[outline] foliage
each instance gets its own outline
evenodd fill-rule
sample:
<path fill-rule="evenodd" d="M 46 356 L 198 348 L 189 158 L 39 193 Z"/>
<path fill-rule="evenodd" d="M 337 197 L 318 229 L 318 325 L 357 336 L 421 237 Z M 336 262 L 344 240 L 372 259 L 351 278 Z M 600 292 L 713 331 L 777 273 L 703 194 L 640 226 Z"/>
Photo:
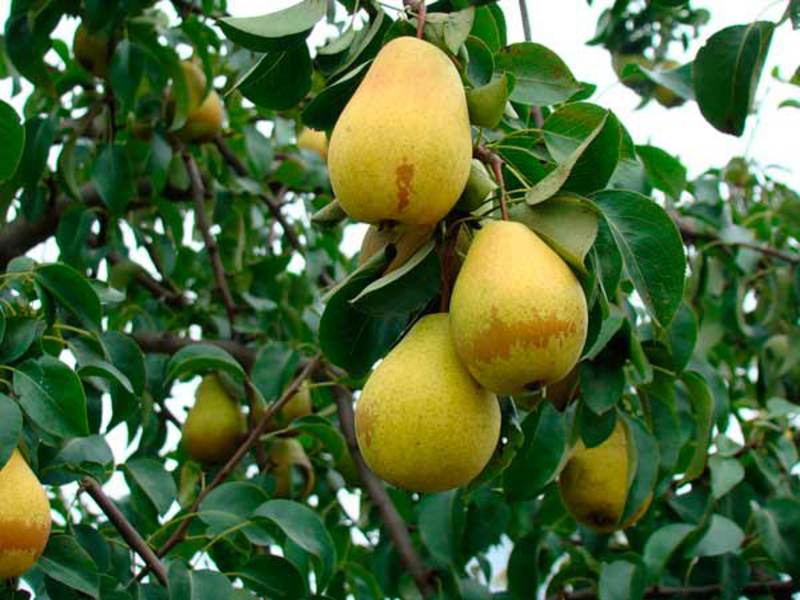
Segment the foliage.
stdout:
<path fill-rule="evenodd" d="M 477 156 L 496 168 L 505 183 L 471 214 L 456 208 L 406 267 L 382 276 L 395 250 L 391 244 L 361 266 L 341 250 L 346 224 L 332 197 L 323 158 L 295 143 L 302 126 L 330 130 L 380 47 L 393 37 L 415 34 L 417 7 L 394 10 L 375 2 L 304 0 L 280 12 L 248 19 L 227 15 L 224 0 L 175 0 L 171 3 L 13 0 L 0 55 L 0 77 L 11 79 L 15 95 L 30 88 L 21 114 L 0 100 L 0 463 L 19 445 L 49 494 L 55 519 L 48 549 L 22 580 L 36 598 L 190 599 L 415 597 L 431 591 L 442 598 L 527 598 L 581 589 L 608 599 L 641 597 L 650 587 L 709 586 L 723 597 L 796 589 L 800 554 L 797 425 L 800 388 L 800 196 L 757 166 L 738 157 L 693 179 L 669 150 L 636 143 L 615 115 L 592 100 L 594 85 L 578 81 L 555 52 L 531 41 L 509 43 L 504 12 L 490 1 L 442 0 L 429 5 L 424 35 L 452 56 L 471 99 L 498 103 L 487 112 L 472 109 Z M 448 252 L 459 227 L 472 228 L 482 216 L 498 217 L 503 193 L 512 217 L 540 234 L 580 276 L 590 307 L 589 335 L 579 368 L 577 397 L 558 402 L 551 389 L 504 399 L 502 443 L 484 473 L 467 488 L 422 497 L 369 480 L 352 446 L 352 391 L 422 313 L 435 311 L 450 288 Z M 686 0 L 617 1 L 602 15 L 594 43 L 651 61 L 625 65 L 620 76 L 647 100 L 662 88 L 697 104 L 710 125 L 735 136 L 743 132 L 776 24 L 759 20 L 713 33 L 691 64 L 662 70 L 672 41 L 687 43 L 709 17 Z M 655 499 L 641 522 L 623 532 L 602 536 L 577 525 L 562 506 L 555 481 L 572 444 L 580 438 L 589 446 L 602 442 L 623 417 L 636 439 L 637 468 L 628 493 L 627 518 L 652 494 Z M 215 371 L 250 416 L 251 438 L 233 463 L 207 468 L 192 461 L 175 441 L 184 416 L 169 409 L 173 385 Z M 189 118 L 192 100 L 179 62 L 190 53 L 223 98 L 228 124 L 213 143 L 185 146 L 177 134 Z M 105 79 L 85 71 L 67 44 L 50 36 L 58 23 L 74 17 L 115 44 Z M 277 432 L 257 429 L 310 376 L 314 412 Z M 289 490 L 279 493 L 278 471 L 268 458 L 270 440 L 293 435 L 308 455 L 290 468 Z M 112 516 L 113 507 L 161 558 L 154 563 Z M 39 264 L 25 253 L 53 238 L 59 262 Z M 309 48 L 308 35 L 325 18 L 336 33 L 320 48 Z M 125 448 L 113 453 L 106 436 L 119 427 L 126 432 Z M 110 510 L 92 482 L 117 490 Z M 784 19 L 797 27 L 800 4 L 791 0 Z M 497 564 L 498 547 L 511 550 L 507 565 Z M 6 597 L 27 597 L 9 581 Z"/>

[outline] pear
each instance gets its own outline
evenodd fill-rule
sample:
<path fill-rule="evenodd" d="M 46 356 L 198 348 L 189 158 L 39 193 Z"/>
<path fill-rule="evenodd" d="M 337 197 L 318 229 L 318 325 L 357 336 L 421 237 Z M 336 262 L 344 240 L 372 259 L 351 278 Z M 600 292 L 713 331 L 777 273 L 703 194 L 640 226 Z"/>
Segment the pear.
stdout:
<path fill-rule="evenodd" d="M 236 450 L 245 432 L 245 421 L 238 402 L 232 398 L 224 388 L 216 375 L 205 376 L 196 392 L 196 402 L 190 411 L 184 424 L 182 441 L 188 455 L 199 462 L 209 464 L 217 464 L 225 462 Z"/>
<path fill-rule="evenodd" d="M 472 159 L 471 165 L 470 174 L 465 188 L 457 204 L 458 208 L 466 212 L 471 212 L 485 206 L 486 199 L 496 190 L 498 186 L 489 174 L 483 163 L 477 159 Z"/>
<path fill-rule="evenodd" d="M 324 161 L 327 157 L 328 151 L 328 142 L 325 132 L 308 128 L 304 128 L 298 136 L 297 141 L 297 147 L 317 153 Z"/>
<path fill-rule="evenodd" d="M 623 514 L 627 498 L 630 462 L 628 450 L 628 440 L 624 423 L 619 419 L 614 430 L 607 439 L 596 447 L 587 449 L 580 439 L 559 477 L 559 490 L 565 506 L 576 521 L 601 533 L 606 533 L 631 526 L 647 511 L 652 500 L 652 493 L 635 513 L 623 523 L 619 522 Z"/>
<path fill-rule="evenodd" d="M 397 269 L 407 262 L 433 235 L 435 227 L 426 225 L 412 225 L 396 224 L 398 225 L 370 226 L 364 236 L 358 261 L 360 266 L 389 243 L 394 245 L 396 252 L 394 257 L 386 268 L 384 273 L 389 273 Z"/>
<path fill-rule="evenodd" d="M 294 488 L 293 475 L 296 469 L 302 473 L 304 484 L 300 494 L 303 498 L 308 496 L 314 488 L 315 482 L 315 475 L 313 467 L 302 445 L 295 438 L 278 438 L 272 441 L 269 451 L 268 458 L 271 468 L 271 472 L 276 480 L 275 497 L 293 497 Z"/>
<path fill-rule="evenodd" d="M 98 31 L 91 33 L 85 25 L 81 24 L 76 30 L 73 42 L 73 49 L 76 59 L 86 70 L 99 77 L 105 77 L 112 57 L 115 44 L 113 39 L 107 33 Z"/>
<path fill-rule="evenodd" d="M 524 225 L 515 222 L 489 221 L 475 236 L 455 284 L 451 300 L 451 319 L 453 338 L 458 354 L 473 376 L 486 388 L 496 393 L 511 394 L 534 384 L 551 384 L 565 377 L 578 361 L 586 338 L 588 321 L 586 300 L 580 284 L 565 262 L 544 242 Z"/>
<path fill-rule="evenodd" d="M 425 492 L 438 492 L 466 484 L 478 475 L 492 456 L 499 438 L 501 416 L 496 396 L 480 387 L 459 361 L 452 343 L 449 318 L 446 312 L 423 317 L 384 359 L 369 377 L 356 406 L 355 423 L 358 445 L 367 464 L 379 477 L 392 484 L 412 491 Z"/>
<path fill-rule="evenodd" d="M 271 431 L 286 428 L 296 419 L 309 415 L 313 412 L 313 403 L 308 382 L 307 380 L 302 383 L 300 387 L 284 405 L 272 419 L 268 428 Z"/>
<path fill-rule="evenodd" d="M 39 557 L 47 544 L 51 525 L 50 505 L 45 491 L 19 451 L 15 449 L 6 465 L 0 471 L 0 581 L 18 576 L 28 570 Z"/>
<path fill-rule="evenodd" d="M 468 178 L 472 153 L 472 141 L 465 94 L 458 72 L 447 55 L 430 43 L 410 37 L 399 37 L 386 44 L 378 54 L 363 80 L 339 117 L 331 136 L 328 157 L 329 174 L 336 198 L 351 218 L 370 223 L 393 221 L 421 225 L 433 225 L 447 214 L 459 198 Z"/>
<path fill-rule="evenodd" d="M 177 135 L 184 141 L 190 143 L 200 143 L 212 141 L 220 131 L 224 117 L 224 111 L 222 101 L 215 90 L 211 89 L 204 95 L 206 88 L 206 78 L 204 72 L 195 64 L 189 61 L 183 61 L 181 67 L 189 90 L 189 112 L 185 123 Z"/>

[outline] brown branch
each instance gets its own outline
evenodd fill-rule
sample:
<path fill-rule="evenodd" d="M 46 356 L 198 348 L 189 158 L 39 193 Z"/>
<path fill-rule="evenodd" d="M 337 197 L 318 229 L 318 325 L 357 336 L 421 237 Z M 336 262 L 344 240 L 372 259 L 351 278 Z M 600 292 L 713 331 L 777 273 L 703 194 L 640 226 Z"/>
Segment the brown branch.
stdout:
<path fill-rule="evenodd" d="M 704 598 L 716 596 L 725 589 L 725 584 L 713 584 L 702 586 L 672 587 L 664 587 L 656 586 L 646 589 L 643 598 L 666 598 L 687 597 Z M 746 596 L 769 594 L 789 594 L 800 589 L 800 582 L 793 580 L 780 581 L 756 582 L 745 585 L 741 592 Z M 576 592 L 561 592 L 550 596 L 547 600 L 592 600 L 598 597 L 597 593 L 593 588 Z"/>
<path fill-rule="evenodd" d="M 147 544 L 138 532 L 116 506 L 111 499 L 107 497 L 99 483 L 91 477 L 84 477 L 81 481 L 81 488 L 90 495 L 129 546 L 144 560 L 149 569 L 153 571 L 162 584 L 167 585 L 167 577 L 165 568 L 155 553 Z"/>
<path fill-rule="evenodd" d="M 489 165 L 493 172 L 496 181 L 500 189 L 500 196 L 499 200 L 502 220 L 509 220 L 507 205 L 507 192 L 502 171 L 503 159 L 497 154 L 488 149 L 483 146 L 477 146 L 473 148 L 473 156 L 485 164 Z"/>
<path fill-rule="evenodd" d="M 236 306 L 227 283 L 224 269 L 216 242 L 210 231 L 211 224 L 205 209 L 204 197 L 205 193 L 202 177 L 196 163 L 193 158 L 188 152 L 184 151 L 183 156 L 191 183 L 192 196 L 194 203 L 196 223 L 201 232 L 210 259 L 215 280 L 222 297 L 231 330 L 234 331 L 236 312 Z"/>
<path fill-rule="evenodd" d="M 271 404 L 264 413 L 256 426 L 252 428 L 246 439 L 239 447 L 233 455 L 219 471 L 209 485 L 205 487 L 200 491 L 178 527 L 155 553 L 161 558 L 182 541 L 187 533 L 193 517 L 197 512 L 202 502 L 209 493 L 224 482 L 237 467 L 242 459 L 259 441 L 261 436 L 266 430 L 272 417 L 287 403 L 298 389 L 304 380 L 308 378 L 319 365 L 320 360 L 318 356 L 308 362 L 302 370 L 285 390 L 279 399 Z M 140 580 L 149 569 L 145 567 L 136 578 Z"/>
<path fill-rule="evenodd" d="M 167 288 L 154 278 L 145 270 L 140 265 L 134 277 L 136 283 L 148 290 L 155 298 L 163 300 L 167 304 L 179 308 L 183 308 L 188 306 L 188 301 L 183 295 Z M 111 264 L 119 264 L 126 259 L 114 250 L 107 253 L 107 258 Z"/>
<path fill-rule="evenodd" d="M 380 513 L 387 531 L 400 557 L 401 562 L 411 575 L 423 597 L 430 597 L 434 594 L 431 582 L 431 571 L 425 567 L 414 548 L 409 535 L 407 527 L 381 482 L 369 468 L 361 455 L 357 445 L 352 404 L 352 395 L 345 387 L 337 386 L 334 390 L 341 428 L 363 484 L 367 492 Z"/>
<path fill-rule="evenodd" d="M 70 200 L 65 196 L 59 196 L 38 220 L 30 221 L 21 216 L 0 230 L 0 272 L 4 272 L 8 264 L 13 258 L 23 255 L 31 249 L 50 238 L 56 232 L 61 215 L 70 204 Z M 85 189 L 94 189 L 89 186 Z"/>
<path fill-rule="evenodd" d="M 174 354 L 186 346 L 202 343 L 215 345 L 230 353 L 247 371 L 251 368 L 256 356 L 255 350 L 235 341 L 229 340 L 194 340 L 161 332 L 153 332 L 141 331 L 130 334 L 144 352 Z"/>
<path fill-rule="evenodd" d="M 525 41 L 530 42 L 532 38 L 531 28 L 530 23 L 530 19 L 527 7 L 527 0 L 519 0 L 519 4 L 520 14 L 524 35 Z"/>

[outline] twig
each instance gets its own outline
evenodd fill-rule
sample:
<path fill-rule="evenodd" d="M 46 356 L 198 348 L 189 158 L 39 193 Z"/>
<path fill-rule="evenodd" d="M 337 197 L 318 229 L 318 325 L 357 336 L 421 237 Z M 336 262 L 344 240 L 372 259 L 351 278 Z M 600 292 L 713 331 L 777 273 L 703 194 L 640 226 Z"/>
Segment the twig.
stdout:
<path fill-rule="evenodd" d="M 427 9 L 425 4 L 425 0 L 403 0 L 404 7 L 413 11 L 416 11 L 417 21 L 416 37 L 419 39 L 423 39 L 424 29 L 427 13 Z"/>
<path fill-rule="evenodd" d="M 528 12 L 526 0 L 519 0 L 519 6 L 524 35 L 526 41 L 530 42 L 532 38 L 531 28 L 530 24 L 530 20 Z"/>
<path fill-rule="evenodd" d="M 719 594 L 726 587 L 723 583 L 701 586 L 673 587 L 656 586 L 646 589 L 643 598 L 673 598 L 690 596 L 697 598 L 711 597 Z M 794 591 L 800 589 L 800 583 L 795 580 L 756 582 L 745 585 L 741 592 L 745 596 L 782 593 L 789 594 Z M 598 597 L 597 592 L 592 589 L 575 592 L 562 592 L 550 596 L 547 600 L 592 600 Z"/>
<path fill-rule="evenodd" d="M 352 404 L 352 395 L 345 387 L 337 386 L 334 390 L 341 428 L 363 484 L 367 492 L 380 513 L 387 531 L 400 557 L 402 563 L 411 575 L 423 597 L 430 597 L 434 594 L 431 582 L 431 571 L 426 568 L 413 547 L 406 525 L 382 484 L 366 464 L 358 448 L 355 434 Z"/>
<path fill-rule="evenodd" d="M 238 342 L 230 340 L 194 340 L 161 332 L 154 332 L 140 331 L 131 334 L 134 339 L 143 351 L 153 353 L 174 354 L 186 346 L 202 343 L 215 345 L 223 349 L 233 356 L 246 370 L 250 369 L 255 359 L 256 351 Z"/>
<path fill-rule="evenodd" d="M 153 571 L 162 584 L 167 585 L 167 577 L 165 568 L 155 553 L 147 544 L 141 536 L 111 500 L 106 495 L 97 481 L 89 477 L 84 477 L 81 481 L 81 488 L 90 495 L 130 547 L 144 560 L 149 569 Z"/>
<path fill-rule="evenodd" d="M 196 223 L 202 233 L 207 251 L 210 259 L 215 280 L 220 291 L 232 332 L 234 331 L 236 312 L 236 307 L 225 277 L 224 269 L 216 242 L 210 231 L 211 225 L 205 209 L 204 196 L 204 188 L 201 175 L 194 159 L 188 152 L 184 151 L 183 156 L 191 182 L 191 187 L 194 204 Z"/>
<path fill-rule="evenodd" d="M 509 219 L 507 204 L 507 192 L 502 171 L 503 159 L 497 154 L 488 149 L 483 146 L 477 146 L 473 148 L 473 156 L 484 163 L 490 166 L 493 172 L 496 181 L 500 189 L 500 196 L 499 200 L 501 212 L 501 216 L 504 221 Z"/>
<path fill-rule="evenodd" d="M 150 292 L 155 298 L 164 300 L 168 304 L 180 308 L 188 306 L 188 301 L 183 295 L 165 287 L 142 268 L 140 267 L 134 276 L 135 281 Z M 110 263 L 115 264 L 119 264 L 125 260 L 120 254 L 115 251 L 110 251 L 106 256 Z"/>

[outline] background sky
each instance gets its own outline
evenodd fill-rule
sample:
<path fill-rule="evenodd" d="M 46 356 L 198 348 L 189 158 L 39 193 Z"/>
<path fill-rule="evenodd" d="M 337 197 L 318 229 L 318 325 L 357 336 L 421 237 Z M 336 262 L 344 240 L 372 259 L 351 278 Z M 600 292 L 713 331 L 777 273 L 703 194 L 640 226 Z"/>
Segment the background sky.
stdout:
<path fill-rule="evenodd" d="M 800 99 L 800 88 L 781 83 L 771 76 L 772 69 L 777 67 L 784 78 L 788 78 L 798 66 L 800 55 L 800 32 L 794 32 L 787 23 L 776 30 L 757 98 L 761 111 L 758 117 L 750 117 L 745 134 L 737 138 L 718 132 L 704 121 L 694 101 L 669 111 L 654 102 L 637 111 L 639 96 L 620 84 L 611 67 L 610 54 L 601 47 L 586 46 L 585 42 L 593 36 L 598 15 L 611 4 L 611 0 L 595 0 L 590 7 L 585 0 L 527 0 L 533 40 L 558 53 L 578 79 L 598 84 L 597 92 L 590 100 L 613 110 L 627 127 L 637 144 L 654 144 L 679 157 L 687 167 L 691 179 L 711 167 L 723 167 L 732 156 L 743 155 L 770 170 L 770 175 L 800 190 L 800 108 L 777 109 L 778 104 L 788 98 Z M 676 44 L 671 50 L 670 56 L 681 62 L 690 61 L 708 36 L 727 26 L 748 23 L 757 18 L 778 20 L 786 7 L 786 0 L 694 0 L 693 5 L 710 10 L 712 18 L 700 37 L 685 51 Z M 236 16 L 256 15 L 295 4 L 297 0 L 271 0 L 265 3 L 246 0 L 229 0 L 229 12 Z M 168 405 L 175 414 L 182 415 L 191 403 L 199 377 L 189 382 L 176 384 Z M 500 0 L 508 25 L 509 42 L 523 41 L 518 0 Z M 119 427 L 106 436 L 118 462 L 122 462 L 136 447 L 128 447 L 125 428 Z M 0 97 L 21 112 L 24 101 L 32 88 L 24 84 L 22 93 L 12 98 L 10 80 L 1 80 Z M 348 228 L 344 244 L 346 252 L 353 253 L 358 249 L 365 226 L 356 225 Z M 53 240 L 32 250 L 29 255 L 40 261 L 53 261 L 59 255 Z M 77 23 L 77 19 L 63 19 L 54 36 L 71 42 Z M 321 23 L 309 38 L 310 47 L 321 46 L 333 29 Z M 105 488 L 113 497 L 127 493 L 121 476 L 117 474 Z M 493 553 L 492 562 L 500 568 L 506 563 L 508 548 L 506 544 Z M 358 512 L 358 499 L 344 494 L 341 499 L 352 516 Z M 11 3 L 3 0 L 0 4 L 0 21 L 5 22 Z M 392 12 L 402 4 L 402 0 L 389 0 L 383 4 Z M 152 268 L 148 256 L 144 253 L 133 257 L 146 267 Z M 179 442 L 179 433 L 171 428 L 170 448 Z M 175 15 L 169 2 L 159 4 L 169 15 Z M 55 65 L 58 59 L 52 50 L 47 59 Z M 57 148 L 51 156 L 51 167 L 55 164 Z"/>

